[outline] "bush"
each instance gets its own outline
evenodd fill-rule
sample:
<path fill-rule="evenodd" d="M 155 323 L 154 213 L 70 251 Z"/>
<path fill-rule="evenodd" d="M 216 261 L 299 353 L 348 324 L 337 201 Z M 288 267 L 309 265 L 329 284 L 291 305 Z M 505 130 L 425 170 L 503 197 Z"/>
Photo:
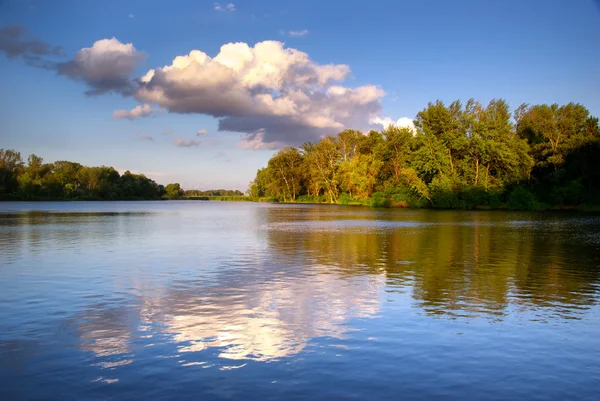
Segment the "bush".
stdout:
<path fill-rule="evenodd" d="M 302 196 L 297 197 L 295 201 L 297 203 L 323 203 L 324 199 L 321 197 L 310 196 L 306 195 L 302 195 Z"/>
<path fill-rule="evenodd" d="M 343 193 L 339 196 L 338 201 L 338 203 L 342 205 L 347 205 L 351 203 L 352 201 L 352 199 L 348 193 Z"/>
<path fill-rule="evenodd" d="M 558 186 L 552 189 L 551 194 L 551 202 L 556 204 L 560 204 L 575 205 L 580 204 L 585 200 L 586 189 L 579 180 L 575 180 L 577 181 L 572 181 L 562 186 Z"/>
<path fill-rule="evenodd" d="M 390 207 L 391 203 L 391 202 L 390 198 L 385 195 L 386 194 L 379 192 L 375 192 L 372 196 L 369 202 L 369 206 L 374 207 Z"/>
<path fill-rule="evenodd" d="M 516 187 L 510 194 L 508 198 L 508 208 L 511 210 L 534 210 L 538 208 L 538 203 L 534 195 L 530 191 L 523 187 Z"/>
<path fill-rule="evenodd" d="M 458 195 L 455 191 L 453 183 L 448 177 L 435 177 L 429 185 L 433 206 L 435 208 L 449 209 L 456 208 L 461 208 L 460 200 Z"/>

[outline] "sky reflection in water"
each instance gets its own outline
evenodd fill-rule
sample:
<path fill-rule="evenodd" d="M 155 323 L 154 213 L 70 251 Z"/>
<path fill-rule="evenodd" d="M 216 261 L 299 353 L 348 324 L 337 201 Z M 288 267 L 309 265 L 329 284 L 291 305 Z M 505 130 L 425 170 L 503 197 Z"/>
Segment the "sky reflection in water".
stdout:
<path fill-rule="evenodd" d="M 463 398 L 466 391 L 475 398 L 593 399 L 593 384 L 600 376 L 598 295 L 600 272 L 599 216 L 592 215 L 378 210 L 359 208 L 189 202 L 136 202 L 84 203 L 7 203 L 0 205 L 0 283 L 0 368 L 3 399 L 65 398 L 292 399 L 350 398 L 393 399 L 400 393 L 408 399 Z"/>

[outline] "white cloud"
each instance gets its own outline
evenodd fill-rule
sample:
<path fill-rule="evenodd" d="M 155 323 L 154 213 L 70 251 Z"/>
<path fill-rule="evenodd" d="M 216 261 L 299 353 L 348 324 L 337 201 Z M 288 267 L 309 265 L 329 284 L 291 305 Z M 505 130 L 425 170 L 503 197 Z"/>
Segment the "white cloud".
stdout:
<path fill-rule="evenodd" d="M 88 94 L 99 94 L 113 92 L 133 97 L 141 104 L 132 110 L 117 110 L 112 117 L 131 119 L 148 116 L 166 110 L 172 113 L 209 115 L 219 119 L 218 130 L 245 134 L 239 145 L 246 148 L 275 148 L 287 145 L 299 145 L 307 141 L 317 141 L 323 136 L 335 134 L 345 128 L 368 130 L 375 124 L 383 125 L 388 120 L 377 118 L 381 110 L 381 99 L 386 93 L 374 84 L 355 87 L 344 86 L 344 82 L 350 74 L 350 67 L 344 64 L 321 64 L 311 59 L 307 53 L 293 48 L 287 48 L 280 41 L 263 41 L 252 46 L 242 42 L 224 44 L 214 58 L 200 50 L 192 50 L 188 54 L 175 57 L 170 65 L 152 69 L 135 79 L 131 78 L 144 56 L 130 43 L 124 44 L 114 38 L 101 40 L 77 52 L 73 60 L 57 65 L 59 73 L 84 82 L 89 86 Z M 179 146 L 198 146 L 194 143 L 179 141 Z"/>
<path fill-rule="evenodd" d="M 416 128 L 412 119 L 407 117 L 403 117 L 395 121 L 388 117 L 383 118 L 377 117 L 373 117 L 370 121 L 371 124 L 378 125 L 382 126 L 385 129 L 392 125 L 398 127 L 405 127 L 410 129 L 416 135 Z"/>
<path fill-rule="evenodd" d="M 306 35 L 310 32 L 308 30 L 304 29 L 300 30 L 292 30 L 288 32 L 288 35 L 294 37 L 301 37 Z"/>
<path fill-rule="evenodd" d="M 192 140 L 187 140 L 179 138 L 177 138 L 173 140 L 173 144 L 177 147 L 194 147 L 199 146 L 202 142 L 201 140 L 191 139 Z"/>
<path fill-rule="evenodd" d="M 156 109 L 152 108 L 149 104 L 145 104 L 142 106 L 137 106 L 131 110 L 126 110 L 122 109 L 113 111 L 112 119 L 125 119 L 132 120 L 139 117 L 147 117 L 158 113 L 162 113 L 164 111 L 161 109 Z"/>
<path fill-rule="evenodd" d="M 234 4 L 232 3 L 225 4 L 221 5 L 220 3 L 216 2 L 212 4 L 214 5 L 213 6 L 214 10 L 219 11 L 225 11 L 232 12 L 236 11 L 236 8 Z"/>
<path fill-rule="evenodd" d="M 101 94 L 109 92 L 130 93 L 132 86 L 130 76 L 139 64 L 143 61 L 144 57 L 131 43 L 124 44 L 115 38 L 98 40 L 92 47 L 79 50 L 72 61 L 58 64 L 57 69 L 59 73 L 76 80 L 83 80 L 89 87 L 88 94 Z"/>
<path fill-rule="evenodd" d="M 373 85 L 351 88 L 340 85 L 350 75 L 350 67 L 342 64 L 319 64 L 310 59 L 307 53 L 291 48 L 285 48 L 283 43 L 275 41 L 264 41 L 252 47 L 245 43 L 230 43 L 222 46 L 219 53 L 213 58 L 199 50 L 192 50 L 189 54 L 176 57 L 170 65 L 148 71 L 139 81 L 139 87 L 132 93 L 142 103 L 156 104 L 176 113 L 194 113 L 205 114 L 220 118 L 219 131 L 245 132 L 244 147 L 257 148 L 258 141 L 268 148 L 317 140 L 322 136 L 333 134 L 346 127 L 365 129 L 369 127 L 369 120 L 377 115 L 381 108 L 380 100 L 384 95 L 383 90 Z"/>
<path fill-rule="evenodd" d="M 197 131 L 197 136 L 200 136 L 205 135 L 209 132 L 204 128 Z"/>

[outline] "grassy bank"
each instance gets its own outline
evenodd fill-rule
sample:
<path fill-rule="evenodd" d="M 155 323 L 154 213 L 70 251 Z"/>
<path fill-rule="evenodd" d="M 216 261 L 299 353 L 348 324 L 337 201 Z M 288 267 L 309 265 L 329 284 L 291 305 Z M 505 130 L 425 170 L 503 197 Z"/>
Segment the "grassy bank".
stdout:
<path fill-rule="evenodd" d="M 536 211 L 580 211 L 593 212 L 600 211 L 600 203 L 568 204 L 551 204 L 538 201 L 535 195 L 522 187 L 518 187 L 508 194 L 496 194 L 492 193 L 478 194 L 452 193 L 440 194 L 434 199 L 430 200 L 408 196 L 404 193 L 377 192 L 368 198 L 361 198 L 353 197 L 348 194 L 341 194 L 336 201 L 331 202 L 324 196 L 315 197 L 301 196 L 292 201 L 274 197 L 248 198 L 256 202 L 263 202 L 289 204 L 311 204 L 360 206 L 378 208 L 393 208 L 475 210 L 513 210 Z"/>

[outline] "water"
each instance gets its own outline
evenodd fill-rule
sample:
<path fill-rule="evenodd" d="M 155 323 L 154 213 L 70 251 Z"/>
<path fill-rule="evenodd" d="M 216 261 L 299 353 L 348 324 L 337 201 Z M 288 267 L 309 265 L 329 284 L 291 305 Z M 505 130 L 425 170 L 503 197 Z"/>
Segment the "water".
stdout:
<path fill-rule="evenodd" d="M 329 206 L 304 206 L 182 201 L 174 202 L 0 203 L 0 400 L 72 399 L 285 400 L 433 400 L 437 399 L 536 400 L 598 400 L 600 394 L 600 215 L 392 210 Z"/>

